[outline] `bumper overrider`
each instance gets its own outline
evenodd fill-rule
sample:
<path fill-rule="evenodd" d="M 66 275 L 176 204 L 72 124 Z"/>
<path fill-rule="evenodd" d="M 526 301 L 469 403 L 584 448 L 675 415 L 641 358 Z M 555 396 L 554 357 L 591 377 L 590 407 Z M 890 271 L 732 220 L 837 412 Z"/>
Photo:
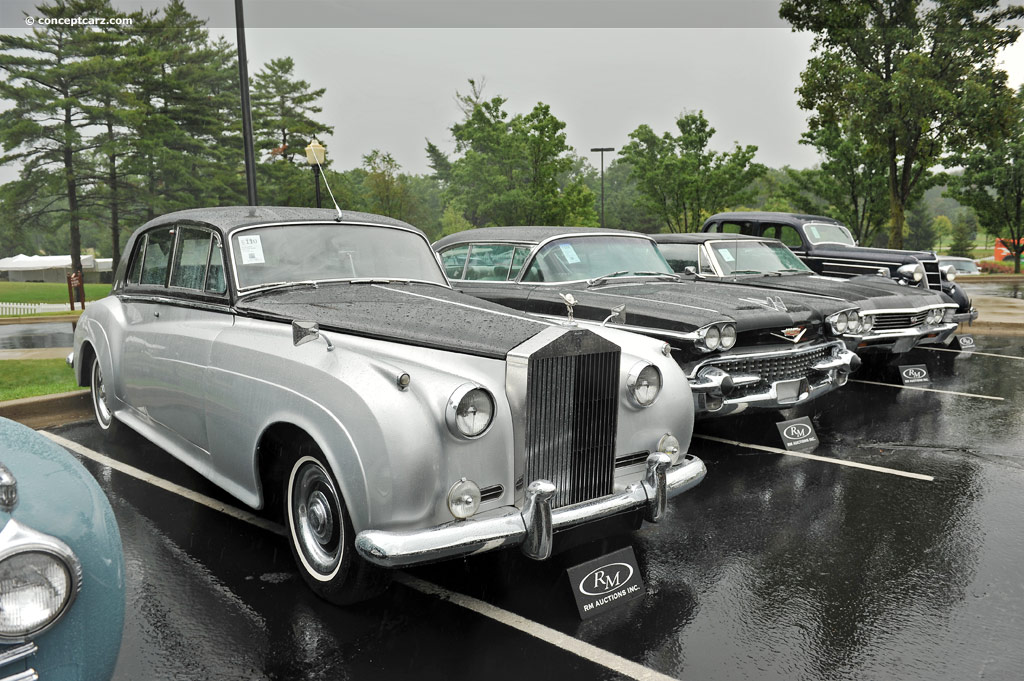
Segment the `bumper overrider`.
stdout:
<path fill-rule="evenodd" d="M 763 352 L 725 355 L 707 360 L 692 370 L 690 384 L 698 416 L 721 416 L 739 412 L 748 408 L 771 409 L 783 409 L 804 403 L 845 384 L 850 374 L 860 366 L 861 360 L 839 340 L 824 345 Z M 779 377 L 766 377 L 759 372 L 742 369 L 729 371 L 730 366 L 762 365 L 774 363 L 797 362 L 811 354 L 815 358 L 806 360 L 806 371 Z"/>
<path fill-rule="evenodd" d="M 546 480 L 535 480 L 526 487 L 524 507 L 505 507 L 422 530 L 404 531 L 364 530 L 355 539 L 356 550 L 367 561 L 386 568 L 397 568 L 447 559 L 517 545 L 528 557 L 539 560 L 548 559 L 552 550 L 554 533 L 642 507 L 647 521 L 656 523 L 664 516 L 667 500 L 696 486 L 706 476 L 706 467 L 700 459 L 686 454 L 678 465 L 672 466 L 670 454 L 655 452 L 647 458 L 644 479 L 627 487 L 623 491 L 570 506 L 551 509 L 551 499 L 556 491 L 554 484 Z"/>

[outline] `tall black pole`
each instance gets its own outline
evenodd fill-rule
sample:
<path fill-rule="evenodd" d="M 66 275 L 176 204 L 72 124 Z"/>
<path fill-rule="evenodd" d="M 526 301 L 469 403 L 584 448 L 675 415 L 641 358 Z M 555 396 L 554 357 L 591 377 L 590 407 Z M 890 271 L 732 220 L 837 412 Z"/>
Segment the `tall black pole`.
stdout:
<path fill-rule="evenodd" d="M 601 219 L 600 225 L 603 230 L 605 224 L 604 195 L 604 152 L 610 152 L 614 151 L 614 148 L 604 147 L 606 148 L 592 148 L 591 152 L 600 152 L 601 156 Z"/>
<path fill-rule="evenodd" d="M 255 163 L 252 122 L 251 115 L 247 61 L 242 0 L 235 0 L 236 28 L 242 114 L 242 127 L 248 202 L 250 206 L 258 206 L 255 171 Z"/>
<path fill-rule="evenodd" d="M 314 165 L 313 169 L 315 180 L 315 193 L 316 207 L 321 209 L 322 205 L 321 201 L 320 178 L 321 173 L 319 165 Z"/>

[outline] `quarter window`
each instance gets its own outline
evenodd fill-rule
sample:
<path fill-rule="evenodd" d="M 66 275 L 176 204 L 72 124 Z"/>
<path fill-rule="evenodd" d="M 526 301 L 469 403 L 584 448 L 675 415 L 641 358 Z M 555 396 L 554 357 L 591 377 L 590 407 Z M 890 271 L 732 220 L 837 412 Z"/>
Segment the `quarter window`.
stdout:
<path fill-rule="evenodd" d="M 464 277 L 467 280 L 490 281 L 506 281 L 509 277 L 513 256 L 514 246 L 506 244 L 474 244 L 471 248 L 468 263 Z"/>
<path fill-rule="evenodd" d="M 441 258 L 446 275 L 452 279 L 462 279 L 469 249 L 469 245 L 460 245 L 447 250 L 441 253 Z"/>
<path fill-rule="evenodd" d="M 522 247 L 516 247 L 514 253 L 510 270 L 508 277 L 508 280 L 514 280 L 522 268 L 532 249 L 529 247 L 524 246 Z"/>
<path fill-rule="evenodd" d="M 167 282 L 167 275 L 170 256 L 173 246 L 175 229 L 172 227 L 154 229 L 148 233 L 146 241 L 141 274 L 140 285 L 165 286 Z"/>
<path fill-rule="evenodd" d="M 214 233 L 212 239 L 212 246 L 206 283 L 206 292 L 216 294 L 222 294 L 226 292 L 225 264 L 223 246 L 219 235 Z"/>

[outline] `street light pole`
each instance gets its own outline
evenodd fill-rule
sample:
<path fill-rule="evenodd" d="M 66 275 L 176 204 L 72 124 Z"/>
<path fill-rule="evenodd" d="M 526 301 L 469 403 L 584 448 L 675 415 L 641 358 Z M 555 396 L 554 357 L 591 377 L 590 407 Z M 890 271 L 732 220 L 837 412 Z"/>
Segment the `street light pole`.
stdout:
<path fill-rule="evenodd" d="M 242 114 L 242 127 L 248 204 L 254 207 L 258 205 L 255 171 L 255 162 L 248 76 L 242 0 L 235 0 L 236 27 L 238 48 L 238 61 Z"/>
<path fill-rule="evenodd" d="M 601 156 L 601 227 L 603 230 L 605 223 L 604 196 L 604 152 L 613 152 L 615 148 L 607 147 L 602 147 L 600 148 L 591 148 L 591 152 L 600 152 Z"/>
<path fill-rule="evenodd" d="M 315 139 L 305 148 L 306 157 L 308 163 L 312 168 L 314 174 L 316 207 L 321 209 L 320 177 L 322 170 L 321 166 L 326 160 L 326 148 Z"/>

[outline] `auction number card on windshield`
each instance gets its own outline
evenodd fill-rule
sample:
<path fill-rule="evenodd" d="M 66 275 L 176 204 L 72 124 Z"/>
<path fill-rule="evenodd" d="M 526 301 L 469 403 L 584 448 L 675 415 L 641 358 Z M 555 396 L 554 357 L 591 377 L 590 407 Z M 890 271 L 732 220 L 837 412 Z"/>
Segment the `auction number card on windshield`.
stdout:
<path fill-rule="evenodd" d="M 243 264 L 263 264 L 265 262 L 260 235 L 244 235 L 238 237 L 238 241 L 241 258 Z"/>

